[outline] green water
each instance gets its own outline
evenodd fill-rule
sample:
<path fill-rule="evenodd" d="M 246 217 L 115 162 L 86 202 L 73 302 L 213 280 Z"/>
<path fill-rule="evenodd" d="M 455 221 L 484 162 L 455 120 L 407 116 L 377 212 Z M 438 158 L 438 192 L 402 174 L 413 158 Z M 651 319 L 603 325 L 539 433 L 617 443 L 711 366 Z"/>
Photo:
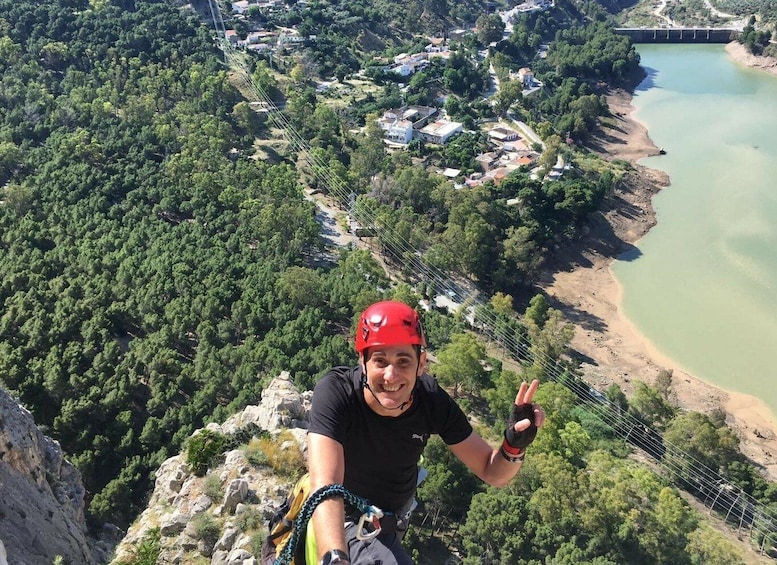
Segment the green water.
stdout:
<path fill-rule="evenodd" d="M 672 184 L 653 199 L 659 223 L 637 244 L 637 248 L 614 263 L 614 272 L 623 287 L 623 312 L 657 348 L 691 374 L 720 387 L 757 396 L 777 415 L 777 369 L 773 363 L 777 354 L 777 76 L 741 67 L 730 60 L 722 45 L 638 45 L 642 63 L 649 75 L 634 94 L 635 117 L 646 125 L 654 143 L 668 151 L 666 155 L 642 160 L 643 165 L 668 172 Z"/>

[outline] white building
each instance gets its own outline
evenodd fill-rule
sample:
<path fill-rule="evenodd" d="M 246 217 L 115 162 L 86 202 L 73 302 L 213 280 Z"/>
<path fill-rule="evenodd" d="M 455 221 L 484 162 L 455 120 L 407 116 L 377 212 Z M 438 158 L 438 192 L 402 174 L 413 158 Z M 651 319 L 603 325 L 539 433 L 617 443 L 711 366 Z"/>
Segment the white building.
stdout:
<path fill-rule="evenodd" d="M 392 72 L 403 76 L 408 76 L 427 67 L 429 63 L 427 53 L 421 53 L 411 54 L 403 53 L 394 57 L 394 63 L 383 69 L 387 72 Z"/>
<path fill-rule="evenodd" d="M 386 112 L 383 117 L 377 119 L 378 123 L 384 132 L 384 139 L 390 142 L 405 145 L 412 141 L 413 137 L 413 123 L 409 120 L 392 112 Z"/>
<path fill-rule="evenodd" d="M 232 3 L 232 14 L 245 14 L 248 10 L 250 6 L 250 2 L 247 0 L 239 0 Z"/>
<path fill-rule="evenodd" d="M 463 131 L 463 124 L 458 122 L 453 122 L 445 120 L 438 120 L 427 125 L 418 131 L 420 137 L 432 143 L 443 145 L 453 137 Z"/>
<path fill-rule="evenodd" d="M 532 87 L 535 81 L 533 71 L 529 68 L 525 67 L 518 70 L 518 78 L 522 83 L 526 87 Z"/>
<path fill-rule="evenodd" d="M 498 126 L 488 131 L 489 138 L 500 143 L 504 143 L 517 140 L 519 137 L 518 133 L 513 130 L 506 127 Z"/>
<path fill-rule="evenodd" d="M 389 72 L 392 72 L 401 76 L 405 77 L 411 75 L 414 71 L 414 67 L 408 64 L 395 64 L 390 66 L 385 69 Z"/>

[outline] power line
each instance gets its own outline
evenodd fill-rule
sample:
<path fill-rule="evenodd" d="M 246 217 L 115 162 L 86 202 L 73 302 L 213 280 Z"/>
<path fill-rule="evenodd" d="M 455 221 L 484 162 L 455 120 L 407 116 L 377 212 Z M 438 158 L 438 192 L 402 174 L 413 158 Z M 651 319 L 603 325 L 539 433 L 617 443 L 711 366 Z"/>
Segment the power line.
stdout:
<path fill-rule="evenodd" d="M 591 400 L 599 406 L 589 411 L 618 436 L 639 448 L 660 463 L 674 480 L 679 480 L 704 497 L 704 504 L 713 509 L 727 509 L 726 519 L 739 514 L 739 529 L 747 525 L 751 535 L 764 541 L 777 533 L 777 514 L 751 496 L 722 478 L 719 473 L 691 454 L 663 439 L 661 434 L 627 411 L 621 410 L 592 387 L 575 376 L 569 374 L 566 366 L 532 345 L 525 335 L 512 331 L 507 333 L 498 331 L 501 320 L 487 305 L 479 293 L 467 290 L 451 276 L 425 260 L 420 252 L 390 226 L 382 225 L 370 210 L 362 208 L 354 219 L 363 226 L 374 229 L 381 243 L 404 268 L 415 272 L 418 278 L 442 292 L 467 297 L 463 307 L 470 315 L 469 322 L 480 332 L 503 349 L 510 357 L 519 361 L 530 361 L 539 368 L 552 380 L 563 384 L 579 398 Z M 316 177 L 343 207 L 347 206 L 352 193 L 343 180 L 335 175 L 322 159 L 310 151 L 310 147 L 264 89 L 250 74 L 243 58 L 226 38 L 225 26 L 215 0 L 209 0 L 214 28 L 220 36 L 220 42 L 229 66 L 237 71 L 249 95 L 269 109 L 268 118 L 282 133 L 293 152 L 297 153 Z"/>

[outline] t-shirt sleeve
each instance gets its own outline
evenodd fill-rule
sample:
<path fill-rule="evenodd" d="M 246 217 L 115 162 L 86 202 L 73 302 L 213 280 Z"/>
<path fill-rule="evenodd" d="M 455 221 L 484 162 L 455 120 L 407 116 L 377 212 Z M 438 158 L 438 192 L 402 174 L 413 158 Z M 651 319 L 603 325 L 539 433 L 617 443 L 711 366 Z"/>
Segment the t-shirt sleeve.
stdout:
<path fill-rule="evenodd" d="M 308 431 L 320 434 L 331 438 L 343 444 L 345 439 L 349 416 L 347 387 L 349 383 L 348 374 L 334 369 L 323 376 L 315 386 L 309 416 L 309 424 Z"/>
<path fill-rule="evenodd" d="M 469 437 L 473 429 L 466 416 L 457 403 L 435 381 L 433 387 L 435 402 L 435 408 L 440 416 L 441 427 L 438 432 L 439 435 L 446 445 L 453 445 L 459 443 Z"/>

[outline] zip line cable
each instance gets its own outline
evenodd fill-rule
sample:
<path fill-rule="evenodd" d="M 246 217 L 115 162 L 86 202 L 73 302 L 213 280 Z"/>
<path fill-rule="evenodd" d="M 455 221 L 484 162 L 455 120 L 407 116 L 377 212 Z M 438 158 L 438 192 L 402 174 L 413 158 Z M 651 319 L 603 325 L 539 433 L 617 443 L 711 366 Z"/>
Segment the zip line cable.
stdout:
<path fill-rule="evenodd" d="M 720 474 L 686 451 L 664 440 L 661 435 L 629 412 L 621 410 L 608 400 L 592 395 L 593 388 L 573 375 L 569 379 L 567 369 L 543 351 L 536 349 L 522 334 L 498 332 L 500 320 L 487 306 L 479 294 L 467 291 L 449 275 L 423 259 L 420 252 L 389 226 L 382 225 L 370 210 L 360 210 L 355 219 L 360 225 L 374 229 L 380 242 L 405 269 L 415 272 L 415 276 L 433 286 L 435 290 L 468 298 L 460 308 L 471 313 L 470 323 L 516 361 L 530 361 L 537 366 L 552 380 L 564 385 L 579 398 L 588 399 L 598 403 L 598 409 L 589 411 L 621 438 L 635 445 L 656 460 L 674 476 L 705 496 L 704 504 L 710 503 L 712 508 L 722 499 L 730 502 L 727 519 L 738 502 L 742 510 L 741 528 L 747 513 L 748 529 L 762 539 L 777 533 L 777 513 L 722 478 Z M 273 126 L 280 130 L 291 148 L 343 207 L 347 206 L 351 193 L 344 181 L 333 173 L 327 164 L 311 150 L 308 144 L 263 88 L 250 74 L 243 58 L 226 39 L 224 22 L 215 0 L 209 0 L 214 28 L 217 32 L 228 66 L 236 71 L 254 102 L 260 103 L 268 110 L 267 115 Z"/>

